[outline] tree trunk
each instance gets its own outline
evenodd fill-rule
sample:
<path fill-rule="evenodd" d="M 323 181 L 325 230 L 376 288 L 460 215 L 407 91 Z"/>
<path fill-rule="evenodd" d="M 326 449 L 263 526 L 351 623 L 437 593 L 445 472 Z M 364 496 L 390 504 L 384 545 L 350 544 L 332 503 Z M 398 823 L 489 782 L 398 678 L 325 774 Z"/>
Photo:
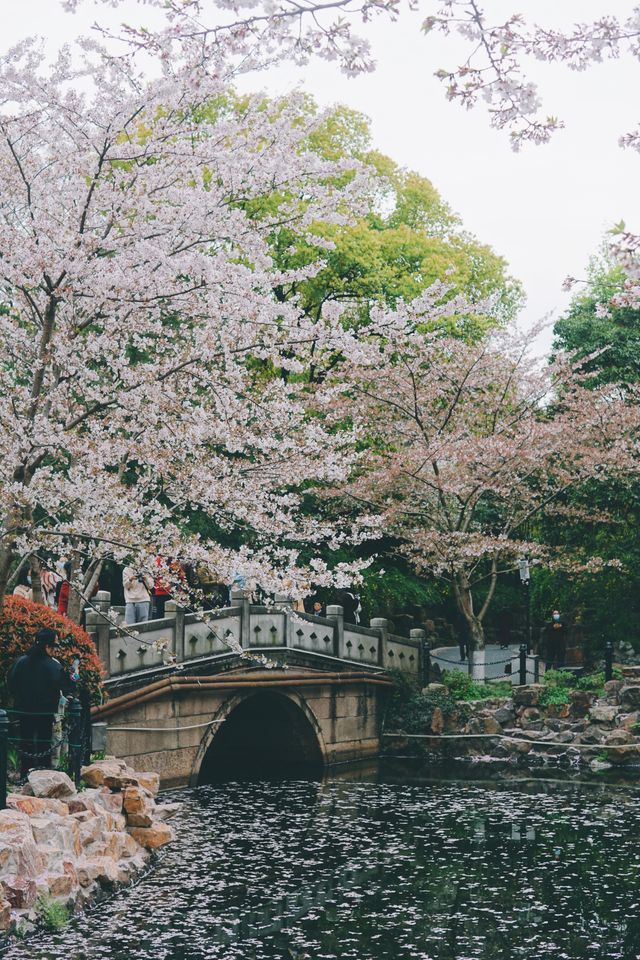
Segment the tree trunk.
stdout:
<path fill-rule="evenodd" d="M 17 558 L 15 537 L 13 533 L 20 527 L 23 519 L 23 514 L 20 508 L 14 503 L 7 510 L 2 528 L 0 530 L 0 609 L 1 611 L 5 596 L 7 594 L 11 568 Z"/>
<path fill-rule="evenodd" d="M 474 611 L 472 590 L 466 575 L 462 573 L 456 575 L 453 583 L 456 602 L 459 611 L 462 615 L 466 624 L 468 632 L 468 639 L 474 650 L 485 649 L 485 635 L 482 620 Z"/>
<path fill-rule="evenodd" d="M 78 625 L 81 619 L 83 604 L 83 597 L 79 591 L 78 586 L 82 589 L 83 585 L 82 580 L 82 572 L 80 558 L 78 552 L 74 550 L 69 558 L 72 566 L 69 576 L 70 589 L 66 617 Z"/>
<path fill-rule="evenodd" d="M 79 585 L 71 588 L 69 605 L 67 613 L 67 618 L 80 625 L 85 606 L 90 601 L 102 570 L 104 559 L 93 560 L 83 575 L 80 565 L 76 566 L 79 556 L 74 553 L 74 564 L 72 572 L 72 576 Z"/>
<path fill-rule="evenodd" d="M 29 563 L 30 563 L 30 568 L 32 597 L 33 601 L 39 604 L 44 604 L 42 586 L 40 576 L 40 571 L 41 567 L 40 562 L 37 557 L 31 556 Z"/>
<path fill-rule="evenodd" d="M 103 559 L 92 561 L 88 569 L 85 573 L 81 584 L 80 591 L 73 589 L 71 595 L 74 600 L 73 606 L 71 603 L 67 614 L 68 618 L 79 625 L 81 623 L 84 609 L 88 604 L 92 597 L 96 586 L 104 563 Z"/>
<path fill-rule="evenodd" d="M 5 548 L 0 551 L 0 611 L 2 609 L 9 579 L 11 566 L 14 558 L 13 552 L 10 548 Z"/>

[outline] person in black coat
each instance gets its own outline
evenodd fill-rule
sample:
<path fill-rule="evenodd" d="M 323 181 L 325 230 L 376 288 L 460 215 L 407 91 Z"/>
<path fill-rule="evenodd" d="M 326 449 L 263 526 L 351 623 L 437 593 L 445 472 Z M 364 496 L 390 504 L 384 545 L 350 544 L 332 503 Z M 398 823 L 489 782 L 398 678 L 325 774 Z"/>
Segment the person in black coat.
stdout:
<path fill-rule="evenodd" d="M 545 657 L 548 667 L 559 668 L 565 666 L 568 630 L 568 624 L 557 609 L 552 611 L 552 619 L 544 625 L 542 636 L 542 640 Z"/>
<path fill-rule="evenodd" d="M 75 684 L 60 662 L 53 656 L 57 642 L 57 633 L 48 627 L 37 631 L 35 644 L 28 653 L 17 660 L 9 673 L 8 682 L 9 691 L 14 696 L 14 707 L 18 714 L 20 722 L 21 752 L 21 778 L 25 778 L 31 768 L 47 768 L 51 766 L 52 729 L 61 694 L 66 696 L 74 692 Z"/>
<path fill-rule="evenodd" d="M 357 625 L 360 621 L 360 616 L 361 608 L 359 596 L 351 591 L 343 590 L 338 594 L 337 603 L 343 607 L 344 623 Z"/>

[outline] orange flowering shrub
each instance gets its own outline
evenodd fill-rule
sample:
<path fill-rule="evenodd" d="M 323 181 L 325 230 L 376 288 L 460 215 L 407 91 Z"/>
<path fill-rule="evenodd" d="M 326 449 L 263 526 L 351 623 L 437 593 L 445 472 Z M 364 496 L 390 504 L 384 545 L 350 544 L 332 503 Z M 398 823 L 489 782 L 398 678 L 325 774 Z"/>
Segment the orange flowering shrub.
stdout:
<path fill-rule="evenodd" d="M 80 660 L 80 685 L 89 691 L 92 704 L 101 702 L 101 683 L 104 671 L 93 642 L 83 629 L 49 607 L 18 597 L 10 596 L 5 598 L 3 606 L 0 610 L 0 705 L 6 707 L 8 700 L 6 681 L 11 667 L 18 657 L 28 652 L 35 641 L 35 636 L 38 630 L 44 627 L 55 629 L 58 635 L 56 658 L 71 672 L 74 658 Z"/>

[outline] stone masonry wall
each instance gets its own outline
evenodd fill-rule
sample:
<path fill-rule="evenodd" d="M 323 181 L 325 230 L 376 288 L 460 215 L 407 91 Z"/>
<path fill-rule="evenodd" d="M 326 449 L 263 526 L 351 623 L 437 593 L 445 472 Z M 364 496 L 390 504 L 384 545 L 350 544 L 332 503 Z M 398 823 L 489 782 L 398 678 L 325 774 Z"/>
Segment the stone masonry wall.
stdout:
<path fill-rule="evenodd" d="M 550 765 L 578 768 L 585 767 L 597 772 L 613 767 L 640 768 L 640 682 L 627 680 L 611 680 L 605 684 L 604 697 L 575 688 L 569 692 L 570 702 L 562 705 L 544 704 L 544 685 L 537 684 L 515 687 L 511 697 L 464 704 L 465 719 L 444 716 L 438 707 L 433 713 L 430 730 L 433 735 L 418 741 L 388 740 L 388 748 L 395 752 L 405 752 L 416 744 L 432 753 L 436 751 L 450 759 L 467 758 L 493 765 L 493 769 Z M 427 690 L 443 692 L 447 689 L 440 684 L 430 684 Z"/>
<path fill-rule="evenodd" d="M 6 809 L 0 812 L 0 931 L 28 933 L 37 927 L 44 904 L 59 903 L 72 913 L 105 894 L 129 884 L 147 868 L 153 851 L 174 838 L 171 828 L 165 821 L 176 811 L 176 805 L 156 805 L 155 798 L 160 783 L 156 773 L 136 773 L 122 761 L 109 757 L 82 770 L 83 778 L 88 787 L 78 792 L 69 777 L 62 772 L 47 770 L 31 771 L 22 792 L 8 795 Z"/>

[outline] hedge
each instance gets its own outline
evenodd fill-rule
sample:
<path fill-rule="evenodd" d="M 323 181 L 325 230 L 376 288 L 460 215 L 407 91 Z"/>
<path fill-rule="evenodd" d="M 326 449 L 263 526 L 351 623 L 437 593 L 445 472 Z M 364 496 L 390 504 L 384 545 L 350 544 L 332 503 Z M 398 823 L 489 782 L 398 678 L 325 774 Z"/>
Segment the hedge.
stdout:
<path fill-rule="evenodd" d="M 104 670 L 93 642 L 85 631 L 65 617 L 48 607 L 19 597 L 6 597 L 0 611 L 0 705 L 5 708 L 8 702 L 7 679 L 11 667 L 18 657 L 27 652 L 34 643 L 36 633 L 40 628 L 47 627 L 54 629 L 59 634 L 56 656 L 71 672 L 73 660 L 77 658 L 80 662 L 80 686 L 89 692 L 91 704 L 99 703 L 103 700 L 102 679 Z"/>

